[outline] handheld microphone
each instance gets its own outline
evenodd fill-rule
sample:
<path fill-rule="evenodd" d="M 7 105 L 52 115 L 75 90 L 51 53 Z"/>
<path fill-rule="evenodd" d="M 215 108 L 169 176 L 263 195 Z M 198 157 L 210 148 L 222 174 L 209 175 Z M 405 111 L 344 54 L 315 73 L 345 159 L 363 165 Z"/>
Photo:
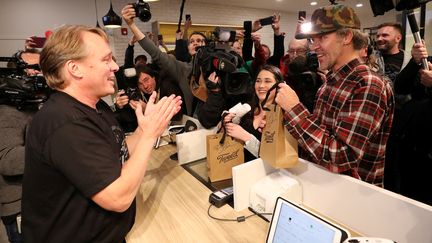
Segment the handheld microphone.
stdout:
<path fill-rule="evenodd" d="M 246 103 L 244 104 L 238 103 L 238 104 L 229 109 L 229 113 L 233 113 L 237 115 L 232 119 L 232 121 L 233 123 L 238 124 L 240 123 L 240 119 L 248 112 L 251 110 L 251 106 L 250 105 Z"/>
<path fill-rule="evenodd" d="M 414 13 L 415 12 L 411 9 L 407 11 L 407 16 L 411 30 L 413 34 L 415 41 L 415 43 L 422 43 L 419 31 L 419 26 L 418 28 L 417 22 Z M 428 63 L 426 58 L 422 58 L 422 66 L 424 70 L 429 70 Z"/>

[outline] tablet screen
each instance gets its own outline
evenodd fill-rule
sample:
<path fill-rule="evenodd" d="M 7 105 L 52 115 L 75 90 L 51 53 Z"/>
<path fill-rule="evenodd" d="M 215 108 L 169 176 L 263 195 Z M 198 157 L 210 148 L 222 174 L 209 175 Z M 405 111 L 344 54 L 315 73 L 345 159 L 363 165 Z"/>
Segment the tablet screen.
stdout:
<path fill-rule="evenodd" d="M 308 243 L 312 242 L 317 243 L 341 243 L 347 236 L 346 231 L 336 227 L 305 210 L 281 198 L 278 198 L 276 205 L 267 240 L 267 242 L 280 243 Z"/>

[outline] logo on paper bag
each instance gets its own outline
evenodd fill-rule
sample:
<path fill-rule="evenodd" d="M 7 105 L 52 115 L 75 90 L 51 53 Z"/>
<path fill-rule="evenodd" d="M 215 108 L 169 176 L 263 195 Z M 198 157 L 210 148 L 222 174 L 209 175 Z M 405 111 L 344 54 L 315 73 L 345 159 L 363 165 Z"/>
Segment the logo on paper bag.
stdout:
<path fill-rule="evenodd" d="M 271 132 L 267 131 L 264 134 L 264 141 L 267 143 L 273 143 L 274 141 L 274 137 L 276 132 L 275 131 Z"/>
<path fill-rule="evenodd" d="M 229 153 L 220 154 L 217 158 L 217 159 L 219 162 L 220 163 L 225 163 L 227 162 L 235 159 L 238 158 L 239 154 L 238 156 L 239 150 L 236 150 L 236 151 Z"/>

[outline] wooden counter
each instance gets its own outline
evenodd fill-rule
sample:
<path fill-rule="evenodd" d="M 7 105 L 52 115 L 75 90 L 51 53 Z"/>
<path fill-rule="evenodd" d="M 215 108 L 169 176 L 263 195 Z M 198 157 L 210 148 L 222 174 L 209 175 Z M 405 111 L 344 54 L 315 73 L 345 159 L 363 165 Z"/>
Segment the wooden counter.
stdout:
<path fill-rule="evenodd" d="M 135 224 L 126 239 L 128 243 L 139 242 L 242 242 L 265 242 L 267 232 L 269 224 L 257 216 L 250 217 L 244 222 L 225 222 L 212 219 L 206 214 L 209 206 L 208 198 L 211 191 L 175 162 L 169 159 L 169 155 L 175 152 L 175 147 L 171 145 L 166 145 L 154 151 L 146 174 L 137 197 L 137 211 Z M 237 213 L 230 206 L 226 205 L 220 208 L 212 207 L 210 211 L 212 216 L 222 218 L 235 218 L 242 215 L 246 216 L 252 214 L 247 210 Z"/>

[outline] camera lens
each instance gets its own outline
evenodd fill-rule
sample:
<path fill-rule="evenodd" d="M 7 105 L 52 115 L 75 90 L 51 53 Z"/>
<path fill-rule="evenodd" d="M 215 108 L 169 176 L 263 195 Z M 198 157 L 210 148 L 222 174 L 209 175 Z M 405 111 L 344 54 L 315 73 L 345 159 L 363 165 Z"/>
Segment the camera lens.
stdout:
<path fill-rule="evenodd" d="M 150 7 L 148 3 L 142 0 L 138 0 L 134 6 L 135 8 L 136 14 L 139 19 L 144 22 L 148 22 L 151 18 L 151 16 Z"/>

